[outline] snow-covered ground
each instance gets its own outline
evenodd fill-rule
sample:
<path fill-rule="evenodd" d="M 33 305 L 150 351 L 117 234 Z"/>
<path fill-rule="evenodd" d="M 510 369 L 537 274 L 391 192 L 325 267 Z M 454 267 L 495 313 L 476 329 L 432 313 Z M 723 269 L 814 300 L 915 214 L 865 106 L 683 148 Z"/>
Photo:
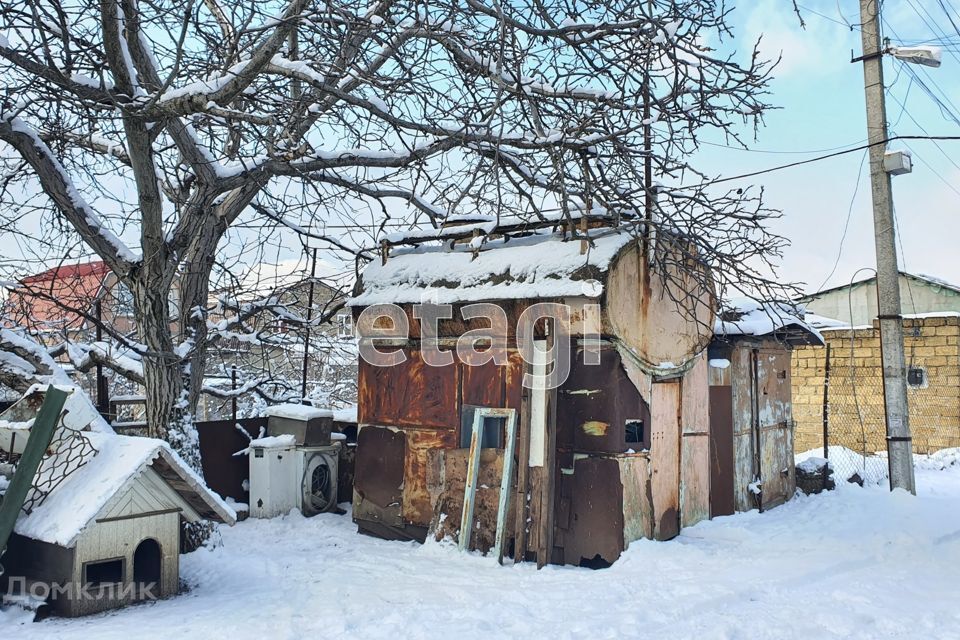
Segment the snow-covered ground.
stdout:
<path fill-rule="evenodd" d="M 520 637 L 773 638 L 960 638 L 960 464 L 941 469 L 929 464 L 917 469 L 919 497 L 890 492 L 882 486 L 845 486 L 822 496 L 801 497 L 765 514 L 753 512 L 702 523 L 670 542 L 638 542 L 610 569 L 597 571 L 567 567 L 497 566 L 493 560 L 475 555 L 463 556 L 447 545 L 388 542 L 357 536 L 348 516 L 327 515 L 306 519 L 297 514 L 270 521 L 246 521 L 222 532 L 222 546 L 183 557 L 183 576 L 193 588 L 179 597 L 85 619 L 53 619 L 18 627 L 14 613 L 0 615 L 0 637 L 121 639 L 168 638 L 436 638 Z"/>

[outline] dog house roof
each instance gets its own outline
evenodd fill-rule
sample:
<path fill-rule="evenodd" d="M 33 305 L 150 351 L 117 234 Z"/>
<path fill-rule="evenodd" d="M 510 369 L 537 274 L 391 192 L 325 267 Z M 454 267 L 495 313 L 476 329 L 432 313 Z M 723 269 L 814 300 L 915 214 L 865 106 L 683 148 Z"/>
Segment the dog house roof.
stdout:
<path fill-rule="evenodd" d="M 202 480 L 166 442 L 156 439 L 85 431 L 81 436 L 87 438 L 98 452 L 81 464 L 78 460 L 67 460 L 67 455 L 60 451 L 53 454 L 52 463 L 58 455 L 64 458 L 63 465 L 73 466 L 72 472 L 47 495 L 45 499 L 28 514 L 22 514 L 14 527 L 17 534 L 37 540 L 67 547 L 73 546 L 80 534 L 100 512 L 112 497 L 126 490 L 149 466 L 202 518 L 233 525 L 237 515 L 221 498 L 207 488 Z M 45 474 L 61 471 L 61 465 L 44 463 L 34 484 L 43 481 Z M 184 509 L 184 517 L 190 519 L 190 513 Z"/>

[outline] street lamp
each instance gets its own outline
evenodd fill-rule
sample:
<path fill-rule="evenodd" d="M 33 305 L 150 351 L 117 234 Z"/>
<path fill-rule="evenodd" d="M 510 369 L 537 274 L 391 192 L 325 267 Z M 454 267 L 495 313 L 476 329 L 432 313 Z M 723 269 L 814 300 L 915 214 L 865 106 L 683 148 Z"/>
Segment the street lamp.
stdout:
<path fill-rule="evenodd" d="M 924 45 L 923 46 L 909 47 L 888 46 L 887 52 L 896 58 L 905 62 L 936 68 L 940 67 L 942 59 L 942 51 L 939 47 Z"/>

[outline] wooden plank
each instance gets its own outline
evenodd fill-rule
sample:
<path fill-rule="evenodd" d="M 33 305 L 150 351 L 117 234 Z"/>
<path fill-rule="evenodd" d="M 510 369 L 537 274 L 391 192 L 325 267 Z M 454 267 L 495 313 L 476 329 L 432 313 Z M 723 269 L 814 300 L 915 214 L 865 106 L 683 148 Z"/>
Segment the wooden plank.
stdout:
<path fill-rule="evenodd" d="M 471 437 L 463 506 L 459 534 L 458 546 L 460 551 L 469 550 L 470 540 L 472 531 L 476 492 L 476 488 L 479 469 L 480 447 L 482 439 L 483 414 L 478 410 L 475 414 Z"/>
<path fill-rule="evenodd" d="M 60 422 L 60 416 L 68 395 L 67 392 L 49 385 L 45 393 L 44 399 L 33 425 L 25 448 L 13 477 L 0 504 L 0 556 L 4 551 L 37 472 L 57 426 Z"/>
<path fill-rule="evenodd" d="M 537 559 L 538 570 L 551 562 L 553 553 L 555 496 L 557 467 L 556 456 L 556 411 L 558 395 L 558 388 L 545 389 L 545 425 L 540 508 L 538 527 L 540 531 L 538 536 Z M 548 352 L 553 349 L 555 343 L 556 325 L 551 321 L 546 342 Z"/>
<path fill-rule="evenodd" d="M 692 368 L 682 379 L 681 396 L 682 439 L 681 444 L 681 500 L 680 511 L 682 528 L 710 518 L 710 496 L 709 387 L 708 381 L 709 377 L 706 354 L 702 354 Z"/>
<path fill-rule="evenodd" d="M 514 550 L 514 562 L 521 562 L 525 560 L 527 545 L 527 535 L 529 507 L 528 495 L 529 487 L 530 428 L 531 412 L 531 396 L 529 388 L 523 387 L 521 392 L 520 417 L 518 440 L 518 465 L 515 503 Z M 521 376 L 531 368 L 524 363 L 521 367 Z"/>
<path fill-rule="evenodd" d="M 653 383 L 651 410 L 652 421 L 650 454 L 652 471 L 651 486 L 654 509 L 654 537 L 658 540 L 666 540 L 674 537 L 679 533 L 680 483 L 680 403 L 681 383 L 677 380 Z"/>

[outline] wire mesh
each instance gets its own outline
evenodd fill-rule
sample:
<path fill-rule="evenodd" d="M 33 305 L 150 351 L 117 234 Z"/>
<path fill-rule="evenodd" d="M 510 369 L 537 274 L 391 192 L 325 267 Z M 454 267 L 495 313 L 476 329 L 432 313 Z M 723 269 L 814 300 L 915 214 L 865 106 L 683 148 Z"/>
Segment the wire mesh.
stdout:
<path fill-rule="evenodd" d="M 84 433 L 66 428 L 61 425 L 49 447 L 50 452 L 43 458 L 34 478 L 33 483 L 22 508 L 25 513 L 29 514 L 42 504 L 47 497 L 71 475 L 89 462 L 99 452 Z"/>
<path fill-rule="evenodd" d="M 830 348 L 805 348 L 795 361 L 794 414 L 798 424 L 797 436 L 798 452 L 809 450 L 830 460 L 838 480 L 852 479 L 867 482 L 881 482 L 888 476 L 882 362 L 878 330 L 869 328 L 823 332 Z M 960 447 L 960 347 L 957 343 L 960 330 L 943 319 L 921 318 L 905 321 L 909 418 L 915 454 L 926 455 L 945 449 Z"/>

